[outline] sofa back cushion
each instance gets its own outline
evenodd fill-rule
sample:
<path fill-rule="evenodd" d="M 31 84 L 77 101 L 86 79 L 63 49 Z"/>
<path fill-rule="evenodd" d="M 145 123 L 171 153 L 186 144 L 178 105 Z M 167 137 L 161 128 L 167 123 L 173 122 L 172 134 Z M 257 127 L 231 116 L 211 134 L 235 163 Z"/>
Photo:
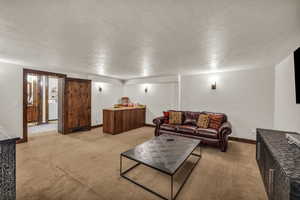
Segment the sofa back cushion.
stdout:
<path fill-rule="evenodd" d="M 183 123 L 184 125 L 188 125 L 197 126 L 197 121 L 200 113 L 196 112 L 182 112 L 183 114 Z"/>
<path fill-rule="evenodd" d="M 178 125 L 182 124 L 182 112 L 178 111 L 170 111 L 169 114 L 169 123 L 172 124 L 180 124 Z"/>
<path fill-rule="evenodd" d="M 208 112 L 206 111 L 201 112 L 187 111 L 183 111 L 169 110 L 166 112 L 180 112 L 182 113 L 181 118 L 181 123 L 183 123 L 185 125 L 192 125 L 197 126 L 197 122 L 200 114 L 215 115 L 219 116 L 220 115 L 223 117 L 219 117 L 222 119 L 221 124 L 221 125 L 225 122 L 227 122 L 227 115 L 223 113 Z M 213 120 L 210 126 L 210 123 L 208 127 L 208 128 L 212 127 L 216 127 L 213 129 L 217 130 L 216 128 L 219 126 L 214 125 L 215 121 Z"/>
<path fill-rule="evenodd" d="M 223 120 L 222 123 L 227 122 L 228 118 L 227 120 L 227 115 L 223 113 L 219 113 L 211 112 L 203 111 L 205 112 L 201 112 L 203 113 L 211 115 L 222 115 L 223 116 Z"/>
<path fill-rule="evenodd" d="M 197 122 L 197 126 L 200 128 L 204 128 L 205 129 L 209 127 L 210 119 L 209 115 L 205 114 L 200 114 Z"/>
<path fill-rule="evenodd" d="M 199 116 L 202 112 L 198 112 L 186 111 L 182 111 L 184 119 L 193 119 L 197 121 Z"/>

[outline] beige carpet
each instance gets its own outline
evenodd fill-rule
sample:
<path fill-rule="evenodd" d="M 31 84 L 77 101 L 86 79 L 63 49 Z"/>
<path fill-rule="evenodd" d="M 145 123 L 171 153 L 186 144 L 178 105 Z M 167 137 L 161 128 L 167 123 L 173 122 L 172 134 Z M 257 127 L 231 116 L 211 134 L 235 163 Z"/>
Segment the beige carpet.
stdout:
<path fill-rule="evenodd" d="M 91 131 L 65 135 L 51 133 L 30 137 L 28 143 L 17 144 L 17 199 L 44 200 L 52 199 L 67 200 L 92 200 L 96 199 L 111 200 L 159 200 L 159 198 L 124 179 L 119 177 L 119 157 L 120 153 L 153 137 L 154 128 L 144 127 L 114 136 L 102 133 L 102 128 L 98 128 Z M 228 152 L 224 153 L 213 147 L 202 147 L 202 158 L 194 170 L 177 199 L 181 200 L 263 200 L 267 199 L 255 160 L 255 145 L 234 142 L 230 142 Z M 154 188 L 165 195 L 169 194 L 170 186 L 169 177 L 146 167 L 140 166 L 134 171 L 130 172 L 130 176 L 148 186 Z M 194 159 L 190 159 L 176 177 L 176 182 L 180 182 Z M 129 167 L 133 162 L 127 161 L 124 167 Z"/>

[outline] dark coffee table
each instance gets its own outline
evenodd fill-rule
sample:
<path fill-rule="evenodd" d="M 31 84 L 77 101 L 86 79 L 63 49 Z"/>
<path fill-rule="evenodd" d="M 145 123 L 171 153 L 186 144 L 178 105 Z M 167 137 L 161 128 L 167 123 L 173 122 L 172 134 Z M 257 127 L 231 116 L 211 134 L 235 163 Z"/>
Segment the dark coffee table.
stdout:
<path fill-rule="evenodd" d="M 201 157 L 201 150 L 199 144 L 201 140 L 192 139 L 178 136 L 168 135 L 160 135 L 133 148 L 125 152 L 121 153 L 120 158 L 120 176 L 126 179 L 148 191 L 164 199 L 168 200 L 169 198 L 165 197 L 162 195 L 143 185 L 126 176 L 126 172 L 127 173 L 139 165 L 142 164 L 149 167 L 159 171 L 170 176 L 171 180 L 171 186 L 170 199 L 172 200 L 176 198 L 179 193 L 189 177 L 191 173 L 197 164 Z M 193 156 L 197 156 L 198 158 L 181 185 L 175 195 L 173 195 L 173 177 L 183 164 L 191 155 Z M 122 160 L 123 156 L 138 163 L 123 172 L 122 170 Z M 199 146 L 200 154 L 192 153 Z"/>

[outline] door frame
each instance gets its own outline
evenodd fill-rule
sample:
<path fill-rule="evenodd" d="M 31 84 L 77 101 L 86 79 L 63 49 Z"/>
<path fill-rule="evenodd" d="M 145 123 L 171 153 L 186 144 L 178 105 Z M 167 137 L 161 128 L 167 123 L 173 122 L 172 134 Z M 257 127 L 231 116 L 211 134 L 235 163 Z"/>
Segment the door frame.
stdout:
<path fill-rule="evenodd" d="M 27 115 L 27 97 L 28 99 L 27 90 L 27 76 L 31 74 L 41 75 L 48 76 L 52 76 L 54 77 L 66 79 L 67 75 L 58 73 L 51 72 L 45 71 L 35 70 L 31 69 L 23 68 L 23 107 L 23 138 L 18 140 L 17 143 L 23 143 L 28 141 L 28 134 Z"/>

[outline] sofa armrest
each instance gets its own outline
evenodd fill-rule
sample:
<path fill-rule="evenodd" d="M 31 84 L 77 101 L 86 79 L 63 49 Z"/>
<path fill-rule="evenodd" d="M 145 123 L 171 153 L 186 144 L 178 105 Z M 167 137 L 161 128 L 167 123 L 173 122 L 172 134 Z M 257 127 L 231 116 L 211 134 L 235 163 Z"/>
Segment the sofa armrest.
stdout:
<path fill-rule="evenodd" d="M 221 127 L 219 128 L 218 133 L 219 140 L 221 149 L 222 152 L 226 152 L 228 144 L 228 137 L 232 132 L 232 128 L 231 123 L 227 121 L 228 122 L 223 123 Z"/>
<path fill-rule="evenodd" d="M 224 123 L 223 123 L 221 127 L 219 128 L 218 132 L 221 138 L 222 138 L 226 137 L 232 133 L 232 127 L 230 122 L 228 121 Z"/>
<path fill-rule="evenodd" d="M 161 116 L 162 117 L 158 117 L 154 119 L 153 118 L 153 123 L 157 126 L 159 126 L 164 123 L 165 117 Z"/>
<path fill-rule="evenodd" d="M 159 136 L 159 133 L 160 125 L 164 123 L 165 117 L 161 116 L 163 117 L 158 117 L 154 119 L 153 118 L 153 122 L 155 125 L 155 133 L 154 131 L 155 136 Z"/>

